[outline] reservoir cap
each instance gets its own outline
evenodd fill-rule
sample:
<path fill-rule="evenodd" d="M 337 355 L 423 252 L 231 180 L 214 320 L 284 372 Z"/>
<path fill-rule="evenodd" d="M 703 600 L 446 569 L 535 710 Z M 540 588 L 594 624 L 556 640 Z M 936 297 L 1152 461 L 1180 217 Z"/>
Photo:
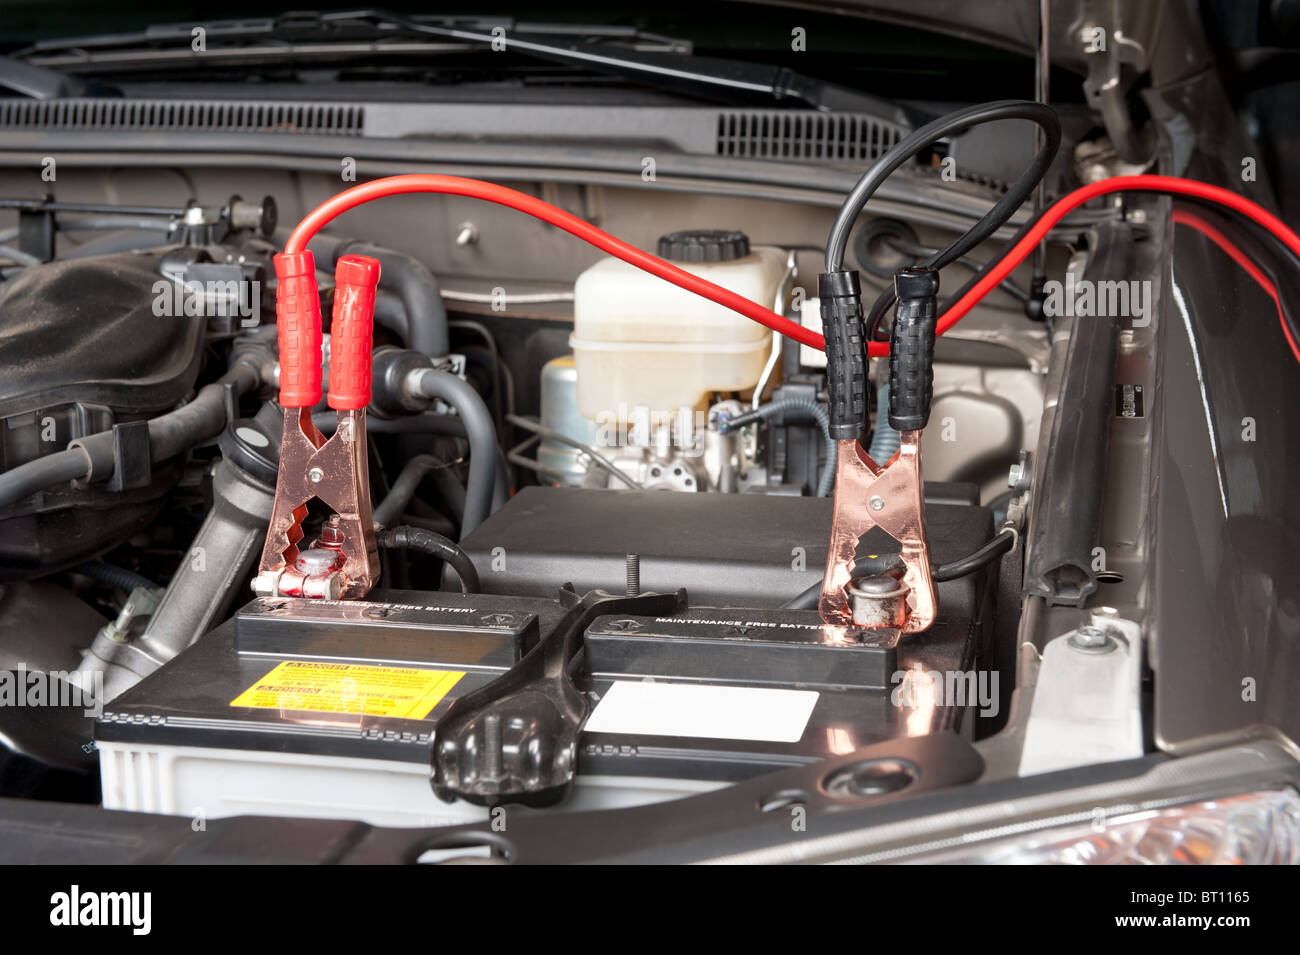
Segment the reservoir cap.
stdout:
<path fill-rule="evenodd" d="M 657 255 L 671 261 L 696 263 L 732 261 L 747 256 L 750 251 L 749 239 L 744 233 L 736 230 L 685 230 L 664 235 L 658 241 Z"/>

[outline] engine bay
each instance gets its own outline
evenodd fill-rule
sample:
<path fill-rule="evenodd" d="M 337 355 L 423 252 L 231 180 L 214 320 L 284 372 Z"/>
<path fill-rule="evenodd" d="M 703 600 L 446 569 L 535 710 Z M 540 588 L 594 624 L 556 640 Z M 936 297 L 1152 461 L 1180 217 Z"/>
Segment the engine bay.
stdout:
<path fill-rule="evenodd" d="M 1295 614 L 1285 573 L 1295 536 L 1287 460 L 1253 438 L 1294 430 L 1287 401 L 1300 355 L 1289 299 L 1300 239 L 1237 169 L 1240 131 L 1185 143 L 1186 106 L 1137 84 L 1142 110 L 1111 99 L 1133 64 L 1086 65 L 1080 93 L 1051 99 L 1041 46 L 1036 98 L 951 102 L 923 84 L 898 102 L 746 62 L 684 74 L 663 64 L 687 53 L 662 36 L 519 28 L 519 95 L 499 104 L 488 27 L 373 10 L 210 25 L 221 60 L 186 100 L 127 70 L 123 95 L 0 101 L 0 333 L 0 797 L 18 815 L 48 803 L 167 833 L 231 831 L 256 855 L 258 818 L 359 827 L 343 841 L 387 860 L 687 861 L 1168 861 L 1187 854 L 1219 797 L 1267 802 L 1267 837 L 1222 852 L 1254 861 L 1300 858 L 1284 835 L 1298 816 L 1286 679 Z M 67 63 L 151 62 L 167 44 L 151 37 L 40 43 L 16 58 L 30 84 Z M 302 37 L 333 46 L 314 101 L 268 66 L 257 95 L 228 93 L 239 63 L 302 57 Z M 444 43 L 463 59 L 439 96 L 388 95 L 407 57 Z M 1036 819 L 1061 842 L 1018 843 L 998 829 L 1020 793 L 1059 784 Z M 808 812 L 822 822 L 866 820 L 852 844 L 801 842 Z M 1210 808 L 1168 822 L 1179 762 Z M 350 73 L 352 31 L 394 70 Z M 984 847 L 962 848 L 968 794 Z M 1114 804 L 1116 822 L 1087 830 L 1089 806 Z M 715 100 L 738 83 L 764 104 Z M 366 94 L 349 103 L 326 94 L 351 81 Z M 1177 837 L 1131 837 L 1168 824 Z"/>
<path fill-rule="evenodd" d="M 9 754 L 36 793 L 80 785 L 109 808 L 222 815 L 264 810 L 416 825 L 463 821 L 513 788 L 530 795 L 556 767 L 530 763 L 569 745 L 579 766 L 574 809 L 625 805 L 689 793 L 883 740 L 944 729 L 975 738 L 1000 724 L 1015 678 L 993 670 L 999 578 L 1018 588 L 1013 559 L 940 586 L 944 614 L 919 647 L 823 624 L 814 609 L 780 609 L 822 581 L 836 455 L 826 429 L 825 358 L 609 256 L 582 270 L 567 292 L 554 274 L 515 293 L 519 278 L 459 278 L 479 295 L 441 292 L 424 262 L 364 238 L 321 237 L 322 315 L 341 300 L 329 265 L 357 252 L 379 262 L 365 475 L 382 541 L 399 532 L 417 543 L 385 548 L 376 588 L 355 604 L 313 571 L 330 564 L 328 509 L 317 496 L 301 519 L 296 578 L 268 585 L 253 578 L 273 514 L 285 423 L 274 399 L 286 380 L 276 341 L 274 243 L 280 199 L 202 207 L 195 201 L 159 219 L 179 245 L 63 258 L 13 275 L 0 308 L 27 316 L 40 338 L 7 321 L 5 361 L 35 355 L 6 395 L 5 470 L 38 458 L 52 444 L 88 450 L 111 476 L 42 492 L 6 509 L 8 605 L 51 617 L 70 599 L 101 619 L 31 669 L 67 670 L 74 686 L 102 686 L 103 715 L 59 728 L 96 740 L 80 766 L 42 760 L 39 737 Z M 935 415 L 979 426 L 955 454 L 942 434 L 927 432 L 925 514 L 935 561 L 954 560 L 980 548 L 1007 514 L 1006 473 L 1039 426 L 1044 346 L 1029 336 L 988 365 L 961 354 L 935 364 Z M 461 697 L 472 697 L 548 642 L 566 644 L 575 689 L 588 699 L 556 726 L 508 701 L 489 757 L 479 717 L 451 747 L 463 786 L 428 787 L 430 732 Z M 798 284 L 799 249 L 754 244 L 740 229 L 674 229 L 656 242 L 663 258 L 802 320 L 816 295 Z M 364 682 L 391 672 L 437 674 L 449 685 L 394 721 L 394 686 Z M 179 406 L 203 434 L 192 452 L 159 460 L 155 421 Z M 311 793 L 357 758 L 367 762 L 359 797 L 330 804 Z M 711 735 L 708 718 L 693 727 L 656 725 L 653 713 L 734 711 L 732 737 Z M 600 704 L 612 687 L 662 683 L 686 699 Z M 737 730 L 767 699 L 792 701 L 789 725 Z M 473 586 L 421 542 L 427 536 L 459 539 Z M 326 326 L 322 380 L 336 393 L 337 330 Z M 421 372 L 458 381 L 448 392 L 420 394 L 408 384 Z M 899 439 L 880 416 L 871 451 L 885 461 Z M 323 683 L 279 683 L 285 665 L 332 675 Z M 576 729 L 591 706 L 594 719 L 627 710 L 605 733 Z M 341 426 L 322 400 L 309 418 L 328 433 Z M 936 695 L 925 674 L 946 674 L 959 702 Z M 568 632 L 573 601 L 588 602 L 580 632 Z M 893 540 L 878 529 L 861 542 L 863 553 Z M 1014 632 L 1016 606 L 1002 608 L 1001 634 Z M 76 333 L 93 314 L 104 339 Z M 395 772 L 412 791 L 385 788 Z M 471 227 L 487 245 L 492 224 Z M 48 202 L 26 216 L 59 214 Z"/>

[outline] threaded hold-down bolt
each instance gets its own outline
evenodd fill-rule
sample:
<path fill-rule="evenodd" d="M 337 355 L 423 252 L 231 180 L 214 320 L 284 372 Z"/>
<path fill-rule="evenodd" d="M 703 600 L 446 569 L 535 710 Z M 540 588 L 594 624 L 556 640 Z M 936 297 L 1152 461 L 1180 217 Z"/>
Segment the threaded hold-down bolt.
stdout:
<path fill-rule="evenodd" d="M 627 554 L 626 559 L 626 596 L 639 596 L 641 592 L 640 571 L 640 559 L 638 554 Z"/>

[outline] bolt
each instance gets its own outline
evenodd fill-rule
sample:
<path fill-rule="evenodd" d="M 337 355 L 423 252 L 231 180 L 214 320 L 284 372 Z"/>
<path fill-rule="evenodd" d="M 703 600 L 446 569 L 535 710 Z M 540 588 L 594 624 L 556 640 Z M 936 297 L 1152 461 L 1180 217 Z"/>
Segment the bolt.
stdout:
<path fill-rule="evenodd" d="M 640 571 L 640 559 L 638 554 L 626 554 L 626 595 L 630 597 L 639 596 L 641 592 Z"/>
<path fill-rule="evenodd" d="M 1096 654 L 1108 653 L 1116 649 L 1117 644 L 1109 634 L 1100 628 L 1092 625 L 1087 625 L 1077 629 L 1069 638 L 1070 645 L 1081 652 Z"/>
<path fill-rule="evenodd" d="M 868 506 L 874 511 L 879 511 L 883 509 L 885 505 L 885 502 L 883 498 L 878 496 L 874 496 L 869 499 Z"/>
<path fill-rule="evenodd" d="M 1021 463 L 1017 462 L 1010 466 L 1008 477 L 1008 487 L 1013 489 L 1018 486 L 1023 476 L 1023 467 Z"/>
<path fill-rule="evenodd" d="M 271 596 L 277 593 L 278 574 L 270 573 L 261 573 L 255 577 L 252 583 L 252 588 L 255 594 L 259 596 Z"/>
<path fill-rule="evenodd" d="M 323 525 L 318 545 L 333 550 L 341 549 L 344 539 L 341 523 L 341 518 L 337 515 L 331 515 Z"/>

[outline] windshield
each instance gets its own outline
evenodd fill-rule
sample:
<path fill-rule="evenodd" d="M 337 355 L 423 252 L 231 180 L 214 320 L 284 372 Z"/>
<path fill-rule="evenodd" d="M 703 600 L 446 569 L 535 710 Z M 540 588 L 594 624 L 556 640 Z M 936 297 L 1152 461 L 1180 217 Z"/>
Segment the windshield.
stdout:
<path fill-rule="evenodd" d="M 186 82 L 299 83 L 341 82 L 440 85 L 504 81 L 529 85 L 638 85 L 637 77 L 614 77 L 581 64 L 550 62 L 507 49 L 502 55 L 485 59 L 472 47 L 405 35 L 380 37 L 369 23 L 333 21 L 325 32 L 299 18 L 267 30 L 273 21 L 298 5 L 279 7 L 238 1 L 224 5 L 215 19 L 211 5 L 144 2 L 125 10 L 80 2 L 51 4 L 26 1 L 0 7 L 0 50 L 52 68 L 122 84 L 183 78 Z M 578 42 L 703 58 L 711 57 L 790 70 L 817 80 L 895 100 L 972 100 L 1025 95 L 1026 56 L 962 39 L 855 15 L 743 3 L 701 5 L 669 2 L 648 11 L 625 11 L 605 7 L 509 5 L 470 15 L 464 9 L 395 4 L 392 11 L 433 23 L 450 17 L 479 27 L 501 21 L 508 33 L 563 44 Z M 191 24 L 213 24 L 203 56 L 192 55 Z M 215 26 L 250 17 L 253 27 L 237 37 Z M 316 4 L 320 13 L 356 10 L 356 4 Z M 303 50 L 288 56 L 286 45 L 302 44 Z"/>

